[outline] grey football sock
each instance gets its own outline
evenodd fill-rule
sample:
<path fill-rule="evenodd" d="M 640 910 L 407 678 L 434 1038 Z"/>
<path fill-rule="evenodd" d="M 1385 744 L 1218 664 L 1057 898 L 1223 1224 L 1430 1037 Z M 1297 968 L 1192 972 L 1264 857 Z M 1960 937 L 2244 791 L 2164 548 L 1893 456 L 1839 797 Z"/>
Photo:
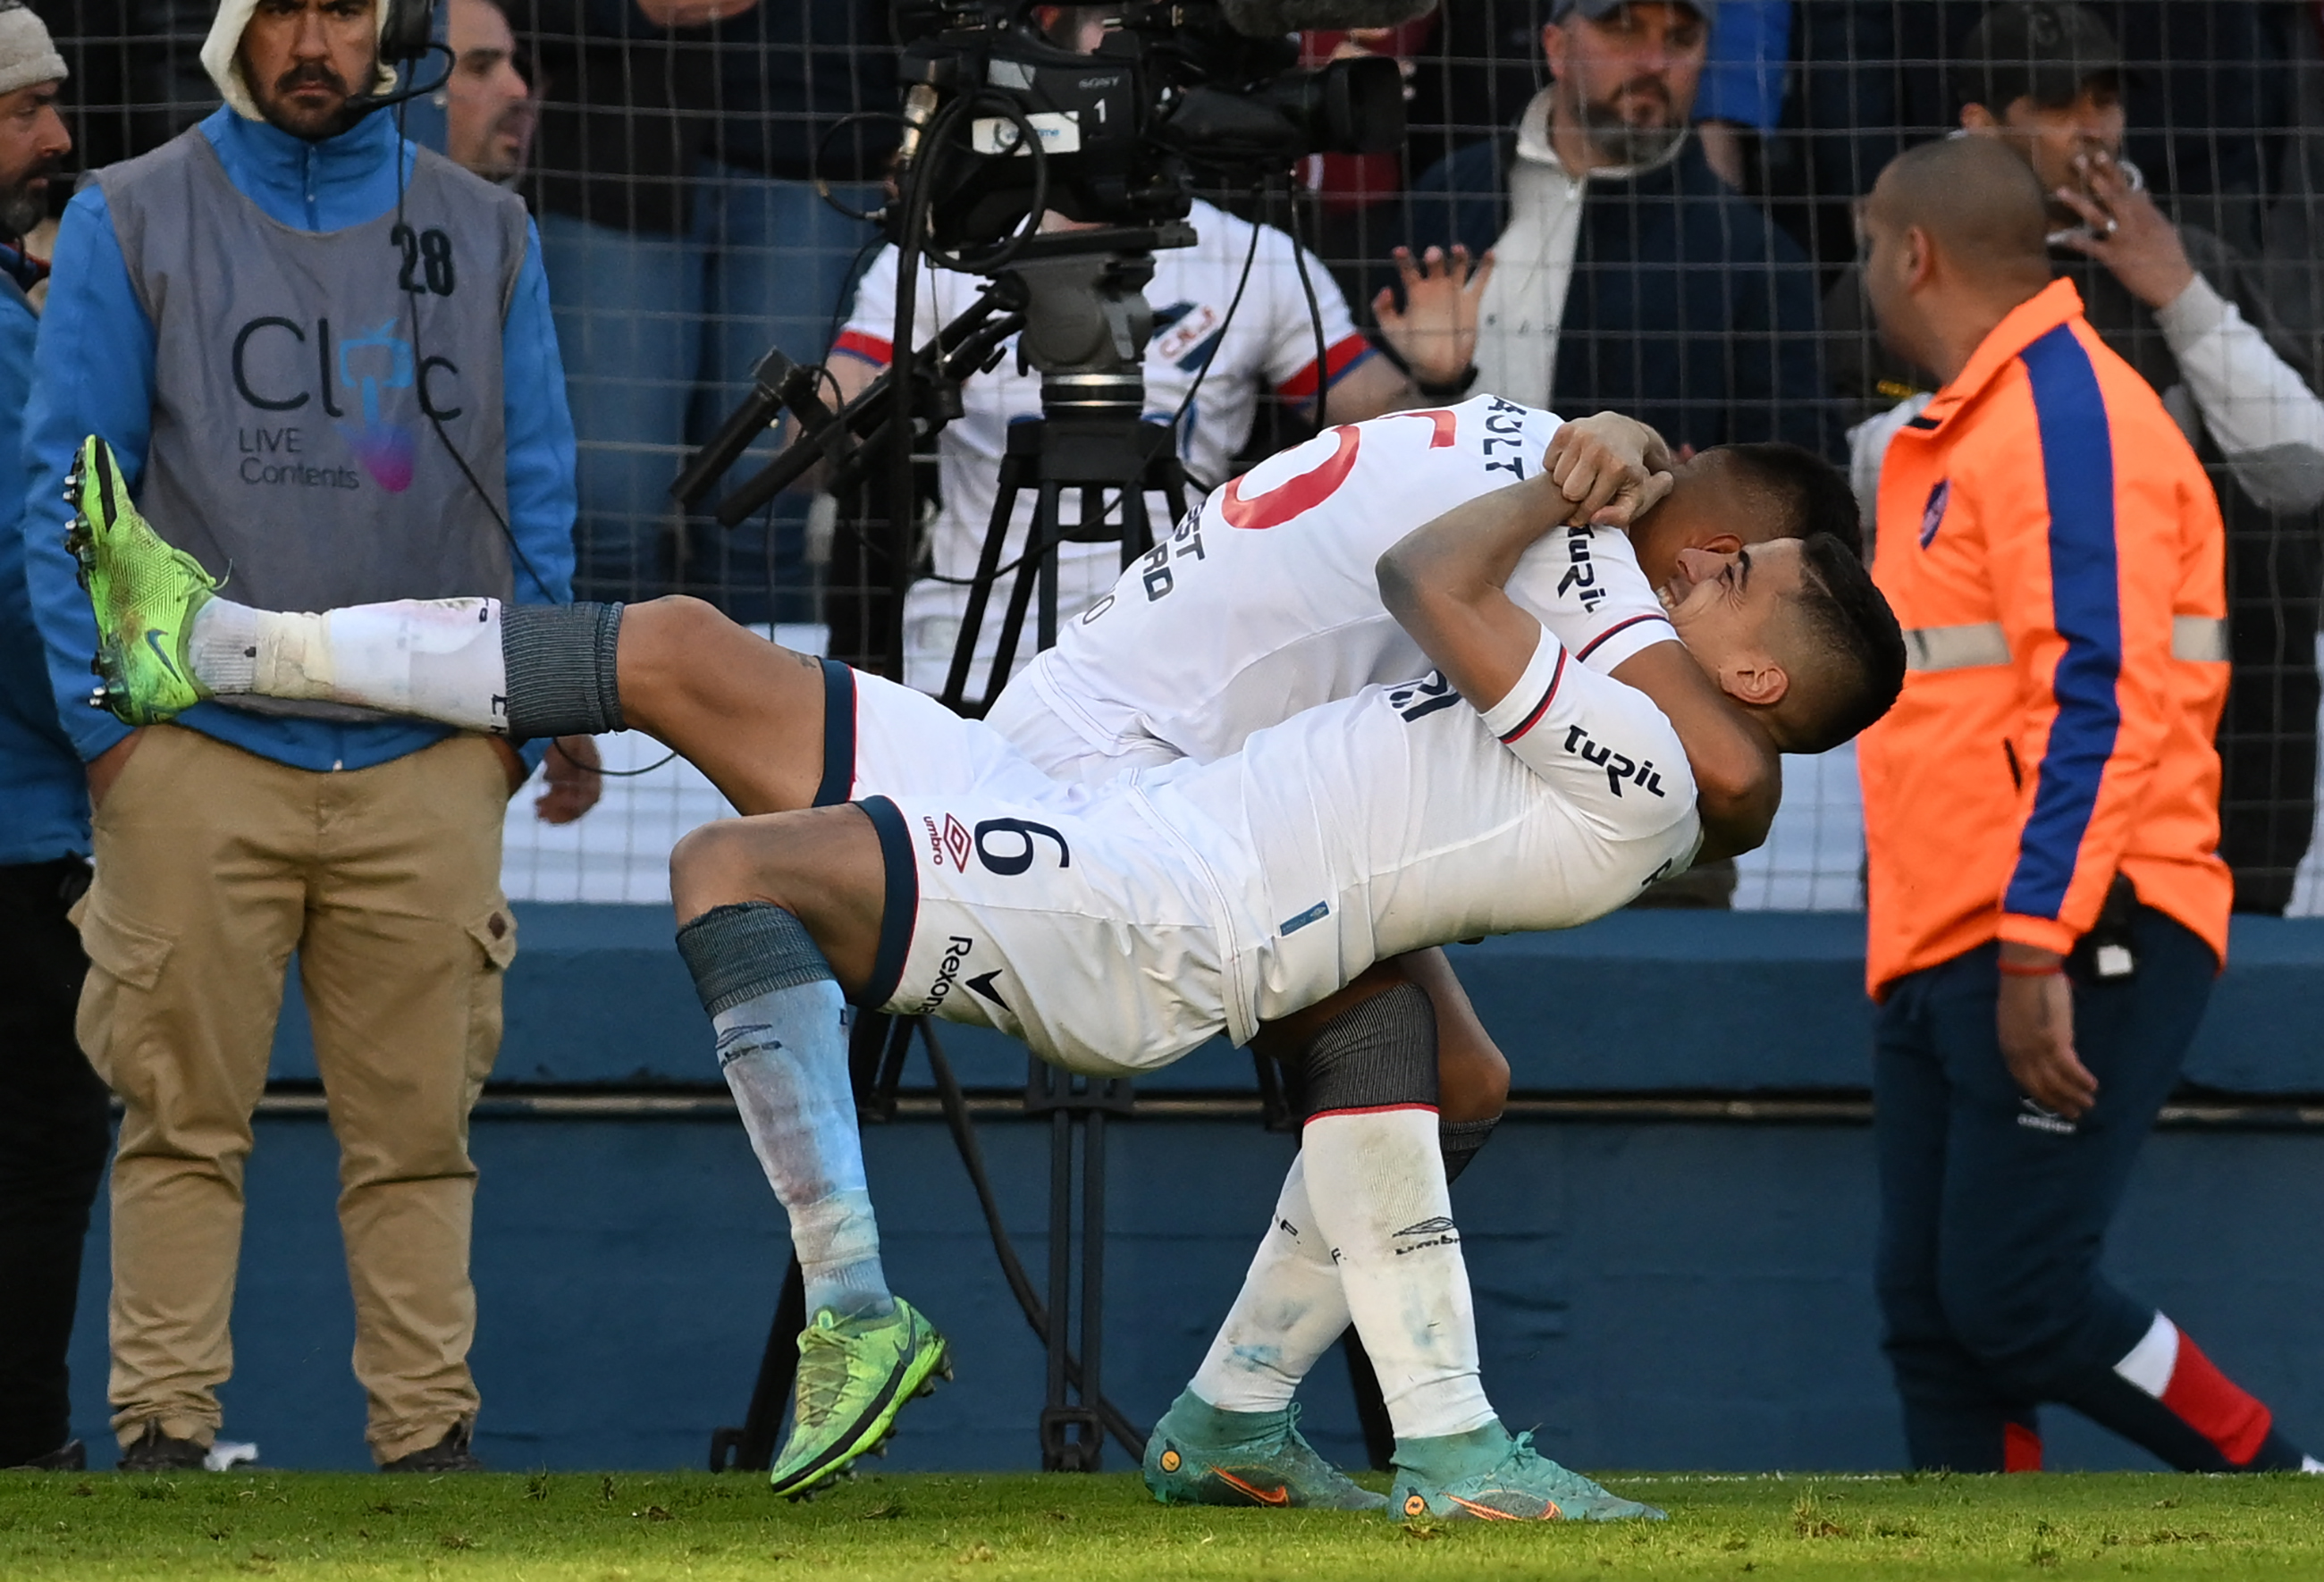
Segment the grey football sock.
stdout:
<path fill-rule="evenodd" d="M 1459 1178 L 1489 1140 L 1500 1118 L 1496 1116 L 1468 1121 L 1439 1121 L 1439 1139 L 1448 1186 Z"/>
<path fill-rule="evenodd" d="M 618 731 L 624 729 L 618 694 L 616 655 L 622 603 L 577 602 L 569 606 L 505 604 L 502 615 L 503 655 L 506 676 L 508 734 L 520 740 Z"/>

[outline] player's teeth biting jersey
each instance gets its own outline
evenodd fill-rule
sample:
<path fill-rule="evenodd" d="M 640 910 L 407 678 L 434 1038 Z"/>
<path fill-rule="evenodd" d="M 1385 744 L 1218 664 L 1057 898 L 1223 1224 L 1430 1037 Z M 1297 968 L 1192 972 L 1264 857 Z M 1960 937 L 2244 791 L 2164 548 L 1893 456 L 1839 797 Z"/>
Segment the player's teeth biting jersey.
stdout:
<path fill-rule="evenodd" d="M 1535 474 L 1561 418 L 1488 395 L 1445 409 L 1404 412 L 1339 428 L 1269 459 L 1213 493 L 1015 682 L 1095 744 L 1147 739 L 1206 762 L 1236 750 L 1252 731 L 1373 684 L 1400 681 L 1429 668 L 1425 657 L 1382 606 L 1374 571 L 1380 556 L 1406 533 L 1462 503 Z M 1513 599 L 1552 627 L 1576 657 L 1603 674 L 1644 647 L 1674 635 L 1620 532 L 1575 528 L 1552 533 L 1527 553 L 1508 587 Z"/>

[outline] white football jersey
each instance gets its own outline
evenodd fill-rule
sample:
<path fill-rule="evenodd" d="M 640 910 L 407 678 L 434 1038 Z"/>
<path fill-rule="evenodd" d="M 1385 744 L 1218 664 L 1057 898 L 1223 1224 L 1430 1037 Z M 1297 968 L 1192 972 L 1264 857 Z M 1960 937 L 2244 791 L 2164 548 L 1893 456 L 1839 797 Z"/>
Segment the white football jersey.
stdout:
<path fill-rule="evenodd" d="M 1381 555 L 1406 534 L 1456 506 L 1536 474 L 1561 418 L 1487 395 L 1448 409 L 1397 413 L 1334 429 L 1266 461 L 1214 493 L 1013 683 L 988 718 L 1052 774 L 1089 779 L 1175 755 L 1209 761 L 1235 751 L 1256 731 L 1371 685 L 1402 681 L 1429 669 L 1429 660 L 1382 606 L 1374 570 Z M 1513 600 L 1542 620 L 1571 652 L 1601 674 L 1674 632 L 1624 534 L 1617 529 L 1581 528 L 1557 529 L 1527 552 L 1508 586 Z"/>
<path fill-rule="evenodd" d="M 845 684 L 835 717 L 853 743 L 853 782 L 831 793 L 863 800 L 880 834 L 891 883 L 912 899 L 889 908 L 866 1004 L 995 1027 L 1072 1069 L 1118 1076 L 1165 1064 L 1222 1029 L 1241 1044 L 1261 1023 L 1315 1003 L 1384 956 L 1486 934 L 1573 926 L 1611 911 L 1690 859 L 1700 839 L 1692 783 L 1674 730 L 1643 694 L 1586 668 L 1545 630 L 1526 673 L 1499 704 L 1481 715 L 1440 677 L 1365 690 L 1252 734 L 1241 751 L 1206 765 L 1189 759 L 1089 786 L 1046 777 L 984 723 L 962 719 L 910 688 L 830 667 Z"/>
<path fill-rule="evenodd" d="M 1482 716 L 1441 676 L 1363 691 L 1254 731 L 1236 753 L 1208 765 L 1188 760 L 1130 777 L 1168 824 L 1200 854 L 1214 827 L 1233 860 L 1209 865 L 1247 930 L 1253 1016 L 1263 1021 L 1315 1002 L 1376 961 L 1426 946 L 1489 934 L 1574 927 L 1620 907 L 1653 881 L 1684 869 L 1701 842 L 1694 785 L 1676 730 L 1646 695 L 1582 664 L 1545 628 L 1532 663 L 1507 698 Z"/>
<path fill-rule="evenodd" d="M 1310 253 L 1305 258 L 1317 312 L 1311 316 L 1290 237 L 1197 200 L 1189 215 L 1199 240 L 1192 248 L 1157 250 L 1146 295 L 1154 310 L 1154 329 L 1143 363 L 1148 418 L 1178 425 L 1177 447 L 1193 480 L 1193 497 L 1221 480 L 1250 436 L 1262 383 L 1294 400 L 1312 398 L 1318 383 L 1316 317 L 1321 319 L 1325 384 L 1370 354 L 1330 271 Z M 998 474 L 1011 425 L 1040 414 L 1040 376 L 1018 370 L 1013 339 L 999 366 L 964 382 L 963 415 L 945 428 L 938 443 L 942 509 L 931 531 L 932 569 L 942 578 L 968 579 L 975 571 L 998 491 Z M 905 608 L 908 681 L 930 691 L 941 685 L 969 594 L 964 585 L 924 578 L 910 588 Z M 887 366 L 892 358 L 898 252 L 890 245 L 876 256 L 858 287 L 851 317 L 834 348 Z M 1111 588 L 1120 571 L 1120 544 L 1064 544 L 1059 554 L 1059 620 L 1069 621 Z M 914 344 L 922 344 L 973 302 L 985 282 L 975 276 L 923 267 L 916 298 Z M 1013 579 L 1004 575 L 996 586 L 979 637 L 988 665 Z M 1003 566 L 1019 557 L 1034 510 L 1030 491 L 1019 495 Z M 1148 497 L 1151 529 L 1157 540 L 1172 527 L 1168 504 L 1159 494 Z M 1065 522 L 1079 521 L 1080 491 L 1067 490 L 1059 509 Z M 1018 652 L 1020 666 L 1034 651 L 1034 624 L 1030 614 Z M 981 694 L 990 670 L 972 673 L 971 694 Z M 1181 419 L 1177 414 L 1200 377 L 1200 387 Z"/>

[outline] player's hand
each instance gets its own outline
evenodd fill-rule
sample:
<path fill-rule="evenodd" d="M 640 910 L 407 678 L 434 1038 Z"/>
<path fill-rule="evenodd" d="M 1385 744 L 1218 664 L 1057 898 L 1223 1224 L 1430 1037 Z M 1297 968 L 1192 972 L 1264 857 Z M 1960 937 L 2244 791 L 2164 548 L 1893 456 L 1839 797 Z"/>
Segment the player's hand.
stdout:
<path fill-rule="evenodd" d="M 555 826 L 574 823 L 593 808 L 602 796 L 604 781 L 600 754 L 593 737 L 581 734 L 555 738 L 544 762 L 546 787 L 534 805 L 540 821 Z"/>
<path fill-rule="evenodd" d="M 1668 493 L 1673 484 L 1670 453 L 1661 437 L 1649 426 L 1613 412 L 1563 423 L 1553 438 L 1544 464 L 1570 507 L 1565 521 L 1572 525 L 1593 524 L 1628 529 Z"/>
<path fill-rule="evenodd" d="M 1999 979 L 1997 1028 L 2003 1055 L 2013 1079 L 2034 1103 L 2071 1121 L 2089 1110 L 2098 1094 L 2098 1081 L 2080 1059 L 2074 1045 L 2072 989 L 2057 954 L 2005 942 L 2000 948 L 2002 964 L 2017 971 L 2004 970 Z"/>
<path fill-rule="evenodd" d="M 635 0 L 638 9 L 652 25 L 668 28 L 692 28 L 702 27 L 751 11 L 759 0 Z"/>
<path fill-rule="evenodd" d="M 484 739 L 494 751 L 508 782 L 507 796 L 512 798 L 530 777 L 531 770 L 513 747 L 504 739 L 495 736 L 488 736 Z"/>
<path fill-rule="evenodd" d="M 142 728 L 132 730 L 127 736 L 85 765 L 90 803 L 93 809 L 101 804 L 141 742 L 145 731 Z"/>
<path fill-rule="evenodd" d="M 1441 248 L 1431 247 L 1417 263 L 1408 249 L 1399 247 L 1393 253 L 1401 276 L 1406 307 L 1397 310 L 1393 289 L 1383 288 L 1372 304 L 1383 336 L 1418 383 L 1447 384 L 1461 381 L 1474 360 L 1479 303 L 1494 265 L 1489 251 L 1472 271 L 1467 248 L 1455 245 L 1448 260 Z"/>
<path fill-rule="evenodd" d="M 2054 197 L 2083 218 L 2091 233 L 2070 232 L 2060 238 L 2062 244 L 2100 262 L 2129 291 L 2152 309 L 2161 309 L 2177 298 L 2196 277 L 2177 229 L 2147 193 L 2133 188 L 2117 161 L 2100 150 L 2076 155 L 2075 167 L 2087 183 L 2087 192 L 2061 186 Z"/>

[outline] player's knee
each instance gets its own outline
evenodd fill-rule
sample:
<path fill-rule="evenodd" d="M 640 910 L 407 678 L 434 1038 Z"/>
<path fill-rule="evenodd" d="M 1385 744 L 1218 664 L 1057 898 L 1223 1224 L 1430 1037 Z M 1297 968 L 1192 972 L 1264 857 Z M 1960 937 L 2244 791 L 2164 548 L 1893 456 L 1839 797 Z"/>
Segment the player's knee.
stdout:
<path fill-rule="evenodd" d="M 1407 983 L 1395 986 L 1339 1014 L 1314 1033 L 1302 1053 L 1298 1073 L 1301 1113 L 1305 1119 L 1328 1112 L 1414 1105 L 1436 1106 L 1439 1095 L 1434 1010 L 1425 990 Z"/>
<path fill-rule="evenodd" d="M 724 820 L 699 826 L 682 836 L 673 847 L 669 865 L 673 906 L 681 924 L 716 906 L 763 897 L 763 886 L 754 883 L 756 843 L 739 820 Z"/>
<path fill-rule="evenodd" d="M 1505 1110 L 1510 1085 L 1510 1070 L 1506 1058 L 1490 1038 L 1447 1036 L 1441 1024 L 1438 1028 L 1440 1108 L 1445 1120 L 1452 1122 L 1496 1118 Z"/>
<path fill-rule="evenodd" d="M 720 611 L 704 600 L 684 595 L 669 595 L 624 606 L 622 612 L 622 660 L 625 667 L 660 667 L 666 664 L 683 674 L 685 655 L 699 651 L 701 642 L 711 634 L 733 624 Z"/>

